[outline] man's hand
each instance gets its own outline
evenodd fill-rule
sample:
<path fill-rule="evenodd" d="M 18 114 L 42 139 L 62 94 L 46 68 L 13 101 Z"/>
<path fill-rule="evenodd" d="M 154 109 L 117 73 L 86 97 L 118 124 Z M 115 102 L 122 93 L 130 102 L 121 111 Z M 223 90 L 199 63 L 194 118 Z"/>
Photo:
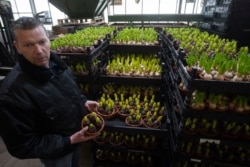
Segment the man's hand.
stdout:
<path fill-rule="evenodd" d="M 91 135 L 91 136 L 86 135 L 87 129 L 88 131 L 88 126 L 87 126 L 83 128 L 79 131 L 70 136 L 71 145 L 72 144 L 74 144 L 87 141 L 95 138 L 99 135 L 101 134 L 99 133 L 95 135 Z"/>
<path fill-rule="evenodd" d="M 96 112 L 98 108 L 99 104 L 98 102 L 90 100 L 87 100 L 85 104 L 85 106 L 90 112 L 95 111 Z"/>

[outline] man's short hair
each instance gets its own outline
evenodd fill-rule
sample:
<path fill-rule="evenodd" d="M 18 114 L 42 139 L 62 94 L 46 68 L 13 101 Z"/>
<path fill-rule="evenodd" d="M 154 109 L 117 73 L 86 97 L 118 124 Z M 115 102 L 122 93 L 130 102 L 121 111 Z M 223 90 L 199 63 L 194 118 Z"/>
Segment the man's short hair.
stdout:
<path fill-rule="evenodd" d="M 15 38 L 16 38 L 15 35 L 15 30 L 19 29 L 26 30 L 31 30 L 39 26 L 42 26 L 44 29 L 46 33 L 47 33 L 47 32 L 42 22 L 38 19 L 34 17 L 21 17 L 19 18 L 13 22 L 12 30 L 14 37 Z"/>

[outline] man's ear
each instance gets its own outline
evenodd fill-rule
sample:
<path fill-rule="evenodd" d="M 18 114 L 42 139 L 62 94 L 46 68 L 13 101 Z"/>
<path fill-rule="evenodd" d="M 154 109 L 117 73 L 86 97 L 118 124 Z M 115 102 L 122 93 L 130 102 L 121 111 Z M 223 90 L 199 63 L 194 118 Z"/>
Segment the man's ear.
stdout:
<path fill-rule="evenodd" d="M 19 47 L 17 43 L 17 41 L 13 41 L 13 44 L 19 53 Z"/>

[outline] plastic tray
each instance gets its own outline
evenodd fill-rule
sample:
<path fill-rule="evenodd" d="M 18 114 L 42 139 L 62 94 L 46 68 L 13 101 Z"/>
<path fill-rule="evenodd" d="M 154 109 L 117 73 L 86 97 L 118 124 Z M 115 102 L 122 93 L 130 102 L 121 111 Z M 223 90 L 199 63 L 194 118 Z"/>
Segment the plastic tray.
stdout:
<path fill-rule="evenodd" d="M 180 70 L 179 71 L 183 79 L 185 79 L 189 85 L 189 87 L 195 88 L 196 89 L 200 89 L 208 91 L 218 92 L 218 93 L 222 92 L 225 93 L 225 92 L 244 95 L 249 95 L 250 93 L 250 82 L 242 82 L 226 81 L 208 80 L 199 79 L 195 77 L 192 77 L 190 76 L 192 75 L 194 76 L 195 74 L 189 74 L 181 62 L 179 60 L 179 66 Z"/>
<path fill-rule="evenodd" d="M 101 75 L 100 78 L 100 82 L 103 83 L 114 82 L 118 84 L 123 84 L 128 85 L 126 84 L 132 85 L 136 85 L 134 84 L 139 85 L 137 84 L 142 85 L 146 85 L 157 86 L 161 87 L 162 85 L 162 81 L 161 77 L 159 78 L 153 78 L 137 77 L 129 77 L 115 76 Z"/>
<path fill-rule="evenodd" d="M 138 134 L 137 133 L 149 134 L 156 135 L 168 135 L 167 124 L 166 122 L 162 124 L 160 128 L 156 129 L 157 128 L 151 128 L 139 127 L 135 127 L 127 126 L 125 122 L 124 121 L 119 119 L 120 118 L 115 118 L 111 120 L 105 120 L 105 127 L 104 129 L 114 130 L 118 130 L 122 132 L 126 132 Z"/>
<path fill-rule="evenodd" d="M 153 53 L 151 52 L 156 53 L 160 51 L 160 45 L 132 45 L 116 44 L 110 44 L 107 49 L 107 50 L 112 51 L 126 52 L 141 53 L 146 53 L 144 52 L 149 53 L 147 52 Z"/>
<path fill-rule="evenodd" d="M 89 61 L 98 57 L 103 51 L 104 50 L 108 47 L 109 41 L 110 40 L 105 40 L 104 42 L 97 46 L 95 46 L 95 47 L 91 52 L 87 53 L 55 53 L 63 59 L 67 61 L 70 59 L 72 60 L 79 61 Z"/>

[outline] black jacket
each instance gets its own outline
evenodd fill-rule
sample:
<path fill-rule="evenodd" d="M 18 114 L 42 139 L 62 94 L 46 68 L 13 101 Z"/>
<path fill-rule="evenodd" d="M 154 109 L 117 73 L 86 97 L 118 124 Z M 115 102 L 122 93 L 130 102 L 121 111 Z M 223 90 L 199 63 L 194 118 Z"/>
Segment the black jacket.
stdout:
<path fill-rule="evenodd" d="M 75 82 L 72 74 L 65 63 L 56 55 L 52 53 L 50 60 L 54 65 L 54 73 L 50 69 L 42 67 L 34 66 L 21 56 L 19 61 L 5 79 L 1 87 L 0 94 L 0 133 L 9 152 L 14 156 L 21 159 L 28 158 L 40 158 L 44 159 L 57 158 L 71 151 L 75 146 L 70 144 L 69 136 L 80 129 L 82 116 L 86 113 L 86 109 L 84 105 L 87 99 L 82 95 Z"/>

